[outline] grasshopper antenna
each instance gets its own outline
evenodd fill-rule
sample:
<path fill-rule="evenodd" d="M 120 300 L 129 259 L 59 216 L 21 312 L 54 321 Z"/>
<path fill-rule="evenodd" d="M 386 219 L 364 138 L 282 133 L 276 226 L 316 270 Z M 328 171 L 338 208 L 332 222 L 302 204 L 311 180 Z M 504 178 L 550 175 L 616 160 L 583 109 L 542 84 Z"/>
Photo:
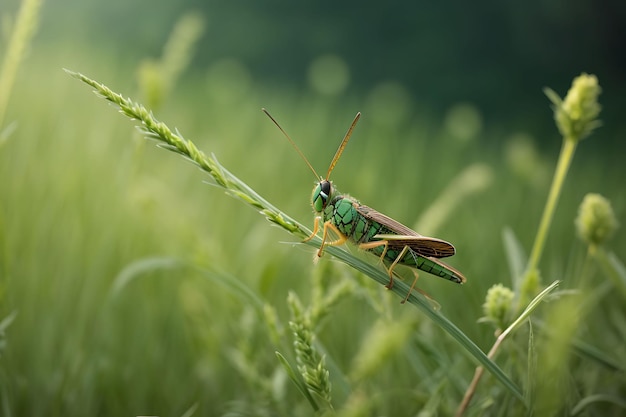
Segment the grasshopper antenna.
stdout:
<path fill-rule="evenodd" d="M 317 180 L 323 180 L 322 176 L 319 176 L 313 167 L 300 149 L 296 144 L 290 137 L 286 132 L 268 111 L 264 108 L 261 109 L 279 129 L 291 144 L 297 152 L 314 174 Z"/>
<path fill-rule="evenodd" d="M 359 119 L 362 113 L 358 112 L 355 117 L 350 127 L 346 133 L 335 154 L 331 162 L 326 175 L 326 180 L 329 180 L 330 175 L 338 161 L 346 146 Z"/>

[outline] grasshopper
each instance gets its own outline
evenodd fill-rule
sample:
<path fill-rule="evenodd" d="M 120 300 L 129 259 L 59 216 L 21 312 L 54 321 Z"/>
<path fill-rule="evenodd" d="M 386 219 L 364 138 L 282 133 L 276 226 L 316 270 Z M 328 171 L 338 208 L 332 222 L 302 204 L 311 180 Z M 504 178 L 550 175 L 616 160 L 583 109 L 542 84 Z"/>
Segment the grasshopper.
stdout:
<path fill-rule="evenodd" d="M 423 236 L 395 220 L 361 203 L 354 198 L 339 192 L 329 178 L 344 150 L 359 119 L 361 114 L 357 113 L 331 161 L 325 177 L 319 176 L 301 150 L 267 110 L 263 109 L 266 115 L 270 118 L 292 145 L 316 177 L 317 182 L 312 194 L 311 201 L 315 214 L 313 231 L 303 242 L 313 239 L 322 228 L 322 241 L 316 256 L 321 257 L 326 246 L 337 246 L 350 242 L 380 258 L 389 276 L 389 282 L 385 287 L 391 289 L 394 281 L 395 269 L 399 264 L 424 271 L 462 285 L 466 280 L 462 273 L 440 261 L 439 258 L 455 255 L 455 248 L 451 243 L 437 238 Z M 417 271 L 413 270 L 415 279 L 403 303 L 408 299 L 414 287 L 418 277 Z M 330 231 L 337 239 L 330 240 Z"/>

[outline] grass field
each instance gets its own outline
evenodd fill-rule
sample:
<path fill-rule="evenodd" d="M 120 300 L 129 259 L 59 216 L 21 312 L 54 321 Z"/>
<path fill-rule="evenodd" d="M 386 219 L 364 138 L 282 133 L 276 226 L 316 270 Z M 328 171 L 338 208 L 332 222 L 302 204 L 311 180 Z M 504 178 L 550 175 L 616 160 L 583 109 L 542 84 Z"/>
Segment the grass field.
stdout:
<path fill-rule="evenodd" d="M 1 130 L 16 122 L 0 148 L 0 311 L 4 319 L 0 363 L 2 416 L 255 415 L 290 416 L 335 413 L 348 416 L 452 415 L 457 410 L 478 366 L 474 357 L 432 319 L 382 286 L 329 255 L 313 265 L 315 248 L 298 244 L 300 238 L 270 224 L 255 210 L 230 197 L 198 168 L 144 140 L 129 121 L 61 68 L 79 71 L 148 106 L 147 99 L 136 87 L 133 67 L 112 68 L 106 56 L 57 51 L 48 45 L 37 47 L 19 72 Z M 236 62 L 222 62 L 182 80 L 155 110 L 155 116 L 190 140 L 284 213 L 310 227 L 314 223 L 309 201 L 314 179 L 305 164 L 260 109 L 266 106 L 295 140 L 318 171 L 323 173 L 356 111 L 364 114 L 332 178 L 341 190 L 418 231 L 454 242 L 458 254 L 448 262 L 466 274 L 468 283 L 462 287 L 422 273 L 418 286 L 441 306 L 441 313 L 487 353 L 495 341 L 493 324 L 479 322 L 488 289 L 499 282 L 519 295 L 519 262 L 525 267 L 525 255 L 515 254 L 516 241 L 527 255 L 531 250 L 546 201 L 561 144 L 559 132 L 508 131 L 506 126 L 478 125 L 468 133 L 464 129 L 480 110 L 462 105 L 447 120 L 430 115 L 427 104 L 416 102 L 392 85 L 356 96 L 327 96 L 311 90 L 279 90 L 256 84 Z M 621 415 L 626 397 L 623 264 L 626 242 L 620 229 L 599 252 L 614 255 L 612 268 L 577 238 L 574 222 L 584 196 L 591 191 L 608 197 L 619 219 L 626 207 L 620 151 L 603 145 L 604 133 L 620 130 L 609 125 L 580 142 L 561 194 L 540 261 L 541 289 L 558 279 L 561 283 L 501 345 L 494 361 L 524 394 L 529 408 L 488 372 L 481 378 L 466 415 Z M 548 99 L 529 119 L 552 117 Z M 293 382 L 276 352 L 286 359 L 307 395 Z M 355 257 L 376 267 L 376 259 L 348 248 Z M 511 310 L 505 324 L 517 317 Z M 398 107 L 398 96 L 408 100 Z"/>

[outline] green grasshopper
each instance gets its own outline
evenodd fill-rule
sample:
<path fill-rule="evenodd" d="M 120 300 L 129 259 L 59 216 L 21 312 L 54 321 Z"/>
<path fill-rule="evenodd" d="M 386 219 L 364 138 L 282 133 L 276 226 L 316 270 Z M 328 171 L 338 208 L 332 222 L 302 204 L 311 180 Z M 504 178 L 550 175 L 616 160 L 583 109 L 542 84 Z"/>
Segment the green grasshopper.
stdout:
<path fill-rule="evenodd" d="M 350 241 L 362 249 L 372 253 L 380 258 L 389 276 L 389 282 L 385 288 L 392 289 L 396 265 L 401 265 L 416 268 L 456 283 L 463 284 L 467 280 L 460 272 L 436 259 L 455 255 L 455 249 L 453 245 L 443 240 L 420 235 L 408 227 L 338 191 L 329 178 L 349 140 L 353 130 L 360 117 L 360 113 L 357 113 L 331 161 L 325 178 L 318 175 L 301 150 L 266 109 L 262 110 L 270 118 L 292 145 L 314 174 L 317 182 L 312 194 L 312 205 L 316 214 L 312 233 L 303 242 L 313 239 L 318 233 L 322 222 L 322 241 L 316 256 L 321 257 L 326 246 L 338 246 Z M 408 299 L 418 278 L 418 273 L 414 270 L 415 279 L 403 303 Z M 338 237 L 334 240 L 329 240 L 329 230 Z"/>

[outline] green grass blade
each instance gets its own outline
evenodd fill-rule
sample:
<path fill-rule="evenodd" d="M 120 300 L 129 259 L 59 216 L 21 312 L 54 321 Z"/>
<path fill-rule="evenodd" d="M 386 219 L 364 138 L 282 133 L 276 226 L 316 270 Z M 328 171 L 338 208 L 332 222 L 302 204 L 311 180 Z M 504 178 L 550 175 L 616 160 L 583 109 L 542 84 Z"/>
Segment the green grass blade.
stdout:
<path fill-rule="evenodd" d="M 251 289 L 241 280 L 231 275 L 214 269 L 215 268 L 200 267 L 193 265 L 194 269 L 202 274 L 207 278 L 223 286 L 247 304 L 255 307 L 260 313 L 263 311 L 264 301 Z"/>
<path fill-rule="evenodd" d="M 534 395 L 535 382 L 534 376 L 536 371 L 536 350 L 534 340 L 534 335 L 532 321 L 529 320 L 528 350 L 527 368 L 526 395 L 526 399 L 528 404 L 532 404 Z"/>
<path fill-rule="evenodd" d="M 192 405 L 181 417 L 192 417 L 195 413 L 197 410 L 199 406 L 198 403 L 196 403 Z"/>
<path fill-rule="evenodd" d="M 17 311 L 13 311 L 13 312 L 3 319 L 0 323 L 0 335 L 4 334 L 4 333 L 11 324 L 15 319 L 17 315 Z"/>
<path fill-rule="evenodd" d="M 511 323 L 508 328 L 503 331 L 500 337 L 504 338 L 527 319 L 529 318 L 532 313 L 549 294 L 560 285 L 560 281 L 555 281 L 538 294 L 528 305 L 522 313 L 518 316 L 516 320 Z"/>
<path fill-rule="evenodd" d="M 192 269 L 206 278 L 211 280 L 223 286 L 247 304 L 252 305 L 260 311 L 262 311 L 264 303 L 262 299 L 239 279 L 230 275 L 211 268 L 196 265 L 180 259 L 164 257 L 149 257 L 134 261 L 122 270 L 116 277 L 111 290 L 112 295 L 116 295 L 125 288 L 128 284 L 141 275 L 149 272 L 167 269 L 180 269 L 185 268 Z"/>
<path fill-rule="evenodd" d="M 570 415 L 575 416 L 583 412 L 586 408 L 595 403 L 603 402 L 612 404 L 626 411 L 626 401 L 622 398 L 612 395 L 600 394 L 595 395 L 591 395 L 582 399 L 571 411 Z"/>
<path fill-rule="evenodd" d="M 515 293 L 519 293 L 520 280 L 523 276 L 527 261 L 527 257 L 522 246 L 514 232 L 511 228 L 507 227 L 503 231 L 503 241 L 512 281 L 512 287 Z"/>
<path fill-rule="evenodd" d="M 319 407 L 306 386 L 305 382 L 300 378 L 298 373 L 296 373 L 291 365 L 288 361 L 280 352 L 276 351 L 275 353 L 278 359 L 283 366 L 289 377 L 299 390 L 302 394 L 310 403 L 312 407 L 315 411 L 319 411 Z"/>
<path fill-rule="evenodd" d="M 41 7 L 44 0 L 23 0 L 12 31 L 7 43 L 2 42 L 5 49 L 2 59 L 2 65 L 0 69 L 0 128 L 4 127 L 4 120 L 8 107 L 10 95 L 12 89 L 19 70 L 19 66 L 24 57 L 28 52 L 29 45 L 38 28 Z M 0 137 L 0 146 L 3 142 Z"/>
<path fill-rule="evenodd" d="M 6 345 L 6 332 L 7 328 L 11 325 L 17 316 L 17 311 L 13 311 L 13 312 L 3 319 L 0 323 L 0 357 L 2 357 L 2 353 Z"/>
<path fill-rule="evenodd" d="M 183 263 L 178 259 L 163 257 L 149 257 L 133 261 L 120 271 L 115 278 L 110 292 L 115 296 L 134 280 L 143 274 L 164 269 L 173 269 L 182 267 Z"/>
<path fill-rule="evenodd" d="M 626 268 L 619 258 L 614 253 L 610 252 L 607 253 L 603 248 L 598 248 L 595 253 L 595 258 L 601 266 L 604 271 L 614 284 L 621 292 L 622 296 L 626 298 Z"/>
<path fill-rule="evenodd" d="M 613 371 L 622 372 L 622 373 L 626 372 L 626 366 L 618 360 L 611 357 L 606 353 L 589 344 L 577 339 L 573 339 L 572 345 L 577 354 L 597 362 L 600 364 Z"/>

